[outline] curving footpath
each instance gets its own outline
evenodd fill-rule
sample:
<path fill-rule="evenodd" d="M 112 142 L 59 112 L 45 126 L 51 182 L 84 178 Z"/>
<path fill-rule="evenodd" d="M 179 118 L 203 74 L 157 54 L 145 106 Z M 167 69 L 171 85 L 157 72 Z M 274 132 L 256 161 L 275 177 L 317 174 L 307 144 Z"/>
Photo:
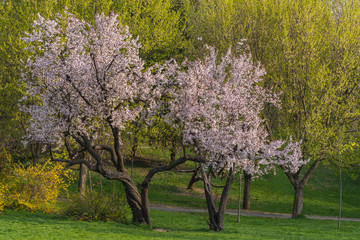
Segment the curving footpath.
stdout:
<path fill-rule="evenodd" d="M 291 218 L 291 214 L 279 213 L 266 212 L 262 212 L 250 210 L 245 210 L 241 209 L 240 214 L 242 216 L 264 217 L 267 218 L 276 218 L 287 219 Z M 208 211 L 204 209 L 184 208 L 175 206 L 164 205 L 158 204 L 151 204 L 150 208 L 154 210 L 168 211 L 171 212 L 184 212 L 182 213 L 191 212 L 199 212 L 203 213 Z M 322 220 L 338 220 L 338 217 L 323 216 L 305 215 L 305 217 L 309 219 Z M 343 218 L 342 216 L 341 221 L 347 221 L 360 222 L 360 218 Z M 237 210 L 226 210 L 225 214 L 233 215 L 237 215 Z"/>

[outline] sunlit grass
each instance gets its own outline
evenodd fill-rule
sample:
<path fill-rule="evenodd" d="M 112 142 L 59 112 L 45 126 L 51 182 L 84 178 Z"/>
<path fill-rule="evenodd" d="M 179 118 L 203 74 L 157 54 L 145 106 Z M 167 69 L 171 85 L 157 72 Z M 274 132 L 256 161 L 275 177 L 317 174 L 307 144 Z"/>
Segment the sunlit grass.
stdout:
<path fill-rule="evenodd" d="M 237 223 L 235 216 L 225 216 L 225 230 L 220 233 L 209 231 L 206 223 L 207 215 L 204 213 L 180 213 L 157 211 L 151 211 L 154 228 L 159 230 L 152 230 L 146 226 L 128 225 L 120 224 L 112 222 L 94 222 L 74 221 L 57 216 L 38 213 L 32 213 L 20 211 L 8 211 L 0 215 L 0 239 L 70 239 L 74 240 L 79 239 L 311 239 L 360 239 L 360 232 L 358 231 L 360 223 L 355 222 L 343 222 L 339 230 L 335 221 L 326 221 L 303 219 L 292 220 L 290 219 L 278 219 L 247 217 L 242 217 L 240 223 Z"/>
<path fill-rule="evenodd" d="M 196 182 L 194 190 L 186 190 L 191 174 L 185 173 L 164 172 L 155 175 L 150 185 L 149 197 L 151 203 L 157 203 L 187 207 L 202 208 L 207 207 L 202 192 L 202 181 Z M 289 181 L 283 173 L 280 172 L 276 175 L 271 175 L 253 181 L 251 187 L 251 209 L 256 210 L 270 212 L 291 213 L 293 200 L 293 190 Z M 304 189 L 304 204 L 303 213 L 307 215 L 313 215 L 336 216 L 338 213 L 339 195 L 336 175 L 330 175 L 331 171 L 320 167 Z M 342 212 L 342 217 L 360 217 L 360 187 L 355 180 L 344 176 L 344 186 Z M 123 187 L 119 182 L 102 179 L 103 187 L 103 191 L 119 193 L 123 192 Z M 238 196 L 238 179 L 232 186 L 228 203 L 228 208 L 237 208 Z M 134 168 L 133 173 L 136 182 L 140 183 L 147 172 L 145 168 Z M 93 174 L 92 181 L 94 190 L 99 192 L 99 174 Z M 322 184 L 320 180 L 324 174 L 328 179 L 326 185 Z M 214 195 L 220 196 L 220 190 L 214 188 Z M 221 180 L 216 180 L 216 184 L 222 185 Z"/>
<path fill-rule="evenodd" d="M 186 190 L 187 186 L 191 177 L 191 173 L 181 173 L 170 171 L 156 174 L 150 184 L 149 197 L 151 203 L 156 203 L 186 207 L 199 208 L 206 208 L 206 203 L 204 198 L 202 181 L 200 181 L 195 184 L 194 190 Z M 337 216 L 339 203 L 339 180 L 336 171 L 320 166 L 310 179 L 304 190 L 304 203 L 303 214 L 310 215 Z M 253 181 L 251 185 L 251 209 L 260 211 L 286 213 L 291 213 L 294 195 L 294 191 L 292 186 L 284 173 L 278 171 L 277 175 L 271 174 L 263 176 Z M 359 180 L 352 179 L 345 174 L 343 177 L 343 194 L 342 217 L 360 217 L 360 187 Z M 143 148 L 139 155 L 148 159 L 161 159 L 163 164 L 170 161 L 165 157 L 170 155 L 169 152 L 164 152 L 160 149 L 155 150 L 151 148 Z M 236 209 L 238 204 L 238 198 L 239 176 L 236 175 L 230 194 L 228 204 L 228 208 Z M 124 191 L 120 182 L 114 181 L 108 181 L 102 178 L 103 191 L 115 193 L 123 193 Z M 140 183 L 150 168 L 142 165 L 135 161 L 133 171 L 133 177 L 136 183 Z M 95 191 L 99 191 L 100 187 L 99 182 L 99 174 L 92 174 L 92 187 Z M 214 194 L 218 199 L 221 193 L 219 189 L 213 188 Z M 215 185 L 223 185 L 225 180 L 215 179 Z M 185 167 L 192 170 L 197 165 L 189 164 Z M 131 164 L 127 162 L 129 173 Z M 75 183 L 71 191 L 76 191 Z"/>

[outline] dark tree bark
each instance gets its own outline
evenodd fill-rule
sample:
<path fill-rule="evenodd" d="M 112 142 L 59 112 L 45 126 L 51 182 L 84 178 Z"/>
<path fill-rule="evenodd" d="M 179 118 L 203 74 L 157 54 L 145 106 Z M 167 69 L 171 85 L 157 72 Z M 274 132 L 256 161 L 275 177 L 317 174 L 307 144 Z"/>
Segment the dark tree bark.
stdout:
<path fill-rule="evenodd" d="M 87 168 L 85 164 L 79 164 L 80 169 L 79 170 L 79 176 L 78 191 L 80 194 L 84 194 L 85 192 L 86 187 L 87 173 L 88 172 Z"/>
<path fill-rule="evenodd" d="M 131 155 L 133 158 L 137 156 L 138 146 L 138 139 L 135 135 L 133 145 L 131 151 Z M 136 132 L 135 134 L 137 134 Z"/>
<path fill-rule="evenodd" d="M 90 161 L 84 158 L 80 159 L 67 160 L 63 159 L 52 159 L 56 161 L 66 162 L 68 167 L 77 164 L 85 164 L 90 171 L 98 172 L 105 178 L 111 180 L 117 180 L 121 182 L 125 188 L 126 198 L 132 212 L 132 222 L 134 223 L 151 225 L 149 210 L 149 204 L 148 195 L 149 185 L 152 178 L 157 172 L 168 171 L 180 164 L 188 160 L 196 162 L 205 162 L 201 157 L 181 157 L 175 161 L 166 166 L 155 167 L 149 171 L 142 184 L 138 185 L 142 193 L 140 194 L 136 185 L 129 174 L 124 164 L 124 159 L 121 153 L 120 142 L 118 138 L 118 129 L 112 129 L 114 133 L 114 145 L 93 145 L 86 135 L 76 136 L 72 136 L 90 155 L 94 160 Z M 103 158 L 99 151 L 107 151 L 110 155 L 110 161 L 114 167 L 109 169 L 109 161 Z"/>
<path fill-rule="evenodd" d="M 292 214 L 292 218 L 297 218 L 301 213 L 302 215 L 303 205 L 303 191 L 306 184 L 312 175 L 315 170 L 318 166 L 322 160 L 322 158 L 318 158 L 318 159 L 314 161 L 309 169 L 302 178 L 300 177 L 301 167 L 298 172 L 294 173 L 286 172 L 284 168 L 283 169 L 286 175 L 292 184 L 294 189 L 294 198 Z"/>
<path fill-rule="evenodd" d="M 172 148 L 170 149 L 171 153 L 170 156 L 171 162 L 175 161 L 176 156 L 176 152 L 174 148 Z"/>
<path fill-rule="evenodd" d="M 304 186 L 302 184 L 298 184 L 297 187 L 294 188 L 295 192 L 294 197 L 293 209 L 292 214 L 292 218 L 296 218 L 297 217 L 302 213 L 303 205 L 303 192 Z"/>
<path fill-rule="evenodd" d="M 33 142 L 29 144 L 29 149 L 32 157 L 33 163 L 34 166 L 38 164 L 39 162 L 40 157 L 41 153 L 42 144 L 38 143 L 35 143 Z"/>
<path fill-rule="evenodd" d="M 198 171 L 200 168 L 201 167 L 197 167 L 194 171 L 194 172 L 188 184 L 187 190 L 188 188 L 188 190 L 193 189 L 194 184 L 199 181 L 201 180 L 201 178 L 197 176 L 198 172 Z"/>
<path fill-rule="evenodd" d="M 211 180 L 206 173 L 204 168 L 202 164 L 200 164 L 200 167 L 202 172 L 202 176 L 204 184 L 204 188 L 207 205 L 209 216 L 209 221 L 208 223 L 211 230 L 216 231 L 224 230 L 224 216 L 229 193 L 235 173 L 234 168 L 234 166 L 230 169 L 229 174 L 227 178 L 227 180 L 222 192 L 221 198 L 219 203 L 218 210 L 216 210 L 213 197 L 212 195 L 211 184 Z"/>
<path fill-rule="evenodd" d="M 102 193 L 103 189 L 102 180 L 102 176 L 103 175 L 99 174 L 99 181 L 100 189 L 100 193 Z"/>
<path fill-rule="evenodd" d="M 176 159 L 176 144 L 174 140 L 171 140 L 170 154 L 171 162 L 175 161 Z"/>
<path fill-rule="evenodd" d="M 92 181 L 91 172 L 92 171 L 88 170 L 88 174 L 89 178 L 88 177 L 89 181 L 89 189 L 91 193 L 92 191 Z"/>
<path fill-rule="evenodd" d="M 250 188 L 252 176 L 251 174 L 247 174 L 244 170 L 244 187 L 243 204 L 243 209 L 250 209 Z"/>
<path fill-rule="evenodd" d="M 126 179 L 120 181 L 122 182 L 125 189 L 125 190 L 127 201 L 131 209 L 132 213 L 132 221 L 133 223 L 142 224 L 146 224 L 151 226 L 150 215 L 148 214 L 143 214 L 150 211 L 148 211 L 148 210 L 144 212 L 146 206 L 143 205 L 141 197 L 135 184 L 128 174 L 128 178 L 127 176 Z"/>

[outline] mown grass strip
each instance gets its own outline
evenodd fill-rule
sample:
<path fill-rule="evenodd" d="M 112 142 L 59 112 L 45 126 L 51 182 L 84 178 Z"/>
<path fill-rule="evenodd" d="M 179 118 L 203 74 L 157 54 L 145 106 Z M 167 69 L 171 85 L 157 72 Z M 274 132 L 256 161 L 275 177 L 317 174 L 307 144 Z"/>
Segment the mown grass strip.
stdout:
<path fill-rule="evenodd" d="M 209 231 L 206 223 L 207 215 L 202 213 L 181 213 L 158 211 L 153 210 L 151 213 L 153 221 L 153 227 L 158 230 L 152 230 L 145 226 L 138 226 L 130 224 L 120 224 L 112 222 L 93 222 L 73 221 L 59 216 L 36 213 L 31 213 L 23 211 L 10 211 L 0 214 L 0 239 L 70 239 L 74 240 L 79 239 L 198 239 L 300 239 L 360 239 L 359 222 L 343 222 L 342 227 L 338 230 L 336 221 L 300 219 L 295 220 L 287 219 L 279 219 L 248 217 L 242 217 L 240 223 L 237 223 L 236 216 L 231 216 L 227 215 L 225 218 L 225 226 L 226 230 L 219 233 Z"/>

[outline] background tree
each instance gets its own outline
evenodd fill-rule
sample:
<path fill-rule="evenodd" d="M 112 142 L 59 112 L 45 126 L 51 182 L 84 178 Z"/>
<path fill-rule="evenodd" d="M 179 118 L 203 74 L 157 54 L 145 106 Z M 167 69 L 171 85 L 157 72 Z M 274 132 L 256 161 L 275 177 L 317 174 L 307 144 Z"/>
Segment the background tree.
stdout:
<path fill-rule="evenodd" d="M 359 92 L 358 85 L 358 74 L 356 70 L 359 60 L 359 56 L 356 52 L 359 42 L 351 36 L 360 29 L 354 28 L 358 18 L 358 8 L 347 3 L 340 8 L 325 1 L 298 1 L 260 1 L 248 12 L 257 16 L 252 19 L 248 18 L 243 24 L 249 26 L 250 31 L 244 37 L 248 39 L 257 59 L 263 62 L 268 73 L 267 82 L 274 84 L 278 90 L 283 92 L 281 98 L 283 105 L 281 110 L 273 112 L 267 111 L 274 134 L 278 136 L 292 135 L 297 139 L 303 139 L 303 154 L 312 160 L 311 164 L 301 175 L 301 168 L 294 174 L 286 173 L 294 188 L 295 192 L 292 217 L 297 217 L 302 211 L 303 188 L 321 161 L 328 158 L 338 142 L 338 137 L 343 134 L 338 129 L 348 128 L 350 123 L 357 121 L 359 113 L 357 109 Z M 352 29 L 351 35 L 348 29 Z"/>
<path fill-rule="evenodd" d="M 187 39 L 186 34 L 184 30 L 186 21 L 182 13 L 183 9 L 181 1 L 165 0 L 127 0 L 123 1 L 116 1 L 111 5 L 112 10 L 119 13 L 120 21 L 123 24 L 129 26 L 130 30 L 134 36 L 139 36 L 139 39 L 142 44 L 140 55 L 149 66 L 157 62 L 163 62 L 172 58 L 183 60 L 191 45 Z"/>
<path fill-rule="evenodd" d="M 238 34 L 239 32 L 239 27 L 237 23 L 240 12 L 239 11 L 239 4 L 241 4 L 239 0 L 225 0 L 221 1 L 217 0 L 201 0 L 197 1 L 189 0 L 184 0 L 185 14 L 188 26 L 187 31 L 190 38 L 195 47 L 196 54 L 202 54 L 206 51 L 204 48 L 204 43 L 215 47 L 224 55 L 230 46 L 235 46 L 241 39 Z"/>

